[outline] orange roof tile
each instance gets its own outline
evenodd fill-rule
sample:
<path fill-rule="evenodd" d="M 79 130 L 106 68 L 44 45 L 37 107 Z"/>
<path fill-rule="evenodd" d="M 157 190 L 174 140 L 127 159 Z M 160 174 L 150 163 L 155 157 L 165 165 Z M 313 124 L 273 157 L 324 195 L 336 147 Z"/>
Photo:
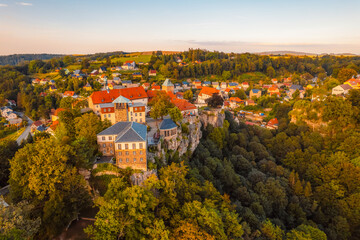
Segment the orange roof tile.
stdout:
<path fill-rule="evenodd" d="M 64 94 L 66 96 L 74 96 L 75 92 L 73 91 L 65 91 Z"/>
<path fill-rule="evenodd" d="M 107 91 L 99 91 L 93 92 L 90 96 L 93 102 L 93 104 L 110 103 L 120 96 L 120 95 L 130 100 L 140 99 L 144 98 L 148 98 L 148 96 L 143 87 L 134 87 L 132 88 L 114 89 Z"/>
<path fill-rule="evenodd" d="M 61 108 L 59 108 L 55 110 L 54 115 L 57 116 L 58 116 L 59 113 L 66 110 L 67 109 Z"/>
<path fill-rule="evenodd" d="M 196 109 L 196 106 L 193 104 L 184 99 L 177 99 L 177 98 L 171 101 L 176 107 L 178 107 L 180 111 L 192 110 Z"/>
<path fill-rule="evenodd" d="M 203 93 L 204 94 L 211 96 L 214 94 L 219 94 L 220 91 L 214 88 L 208 87 L 203 87 L 200 92 L 199 94 L 201 97 Z"/>

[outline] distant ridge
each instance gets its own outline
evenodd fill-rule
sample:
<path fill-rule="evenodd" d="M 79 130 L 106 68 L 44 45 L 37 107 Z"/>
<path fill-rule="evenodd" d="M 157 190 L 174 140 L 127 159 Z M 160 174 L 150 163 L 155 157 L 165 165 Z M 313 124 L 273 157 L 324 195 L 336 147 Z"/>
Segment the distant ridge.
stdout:
<path fill-rule="evenodd" d="M 299 56 L 322 56 L 326 55 L 341 56 L 357 56 L 357 54 L 349 53 L 320 53 L 322 54 L 304 52 L 290 51 L 268 51 L 264 52 L 255 53 L 253 54 L 261 55 L 265 55 L 282 56 L 286 55 Z"/>
<path fill-rule="evenodd" d="M 47 54 L 43 53 L 45 54 L 17 54 L 2 56 L 0 54 L 0 65 L 17 65 L 23 62 L 25 62 L 33 60 L 48 60 L 57 57 L 61 57 L 65 55 L 57 54 Z"/>

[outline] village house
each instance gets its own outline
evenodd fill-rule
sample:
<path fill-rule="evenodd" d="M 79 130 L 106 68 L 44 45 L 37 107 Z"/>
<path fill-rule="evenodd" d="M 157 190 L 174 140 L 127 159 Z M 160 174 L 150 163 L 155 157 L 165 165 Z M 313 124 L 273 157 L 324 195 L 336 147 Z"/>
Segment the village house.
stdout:
<path fill-rule="evenodd" d="M 132 77 L 135 78 L 142 78 L 142 73 L 140 72 L 136 72 L 132 74 Z"/>
<path fill-rule="evenodd" d="M 221 82 L 220 87 L 222 89 L 226 89 L 227 87 L 227 83 L 225 82 Z"/>
<path fill-rule="evenodd" d="M 134 70 L 136 66 L 136 65 L 135 61 L 133 61 L 129 60 L 131 61 L 126 61 L 122 67 L 122 69 L 127 70 Z"/>
<path fill-rule="evenodd" d="M 74 91 L 66 91 L 63 93 L 63 97 L 71 97 L 75 98 L 76 96 Z"/>
<path fill-rule="evenodd" d="M 97 141 L 100 152 L 105 156 L 115 157 L 116 161 L 116 165 L 121 168 L 125 168 L 129 167 L 133 169 L 138 169 L 143 171 L 147 171 L 147 126 L 134 122 L 119 122 L 97 134 Z"/>
<path fill-rule="evenodd" d="M 248 106 L 255 106 L 256 104 L 254 100 L 250 99 L 249 99 L 245 101 L 245 105 Z"/>
<path fill-rule="evenodd" d="M 230 97 L 229 102 L 230 108 L 236 108 L 240 106 L 240 104 L 243 104 L 244 102 L 244 101 L 237 97 Z"/>
<path fill-rule="evenodd" d="M 228 85 L 229 88 L 234 89 L 239 87 L 239 84 L 235 82 L 230 82 Z"/>
<path fill-rule="evenodd" d="M 204 81 L 203 86 L 211 86 L 211 82 L 209 81 Z"/>
<path fill-rule="evenodd" d="M 89 74 L 92 76 L 96 76 L 100 73 L 99 72 L 98 70 L 94 70 Z"/>
<path fill-rule="evenodd" d="M 270 96 L 272 96 L 277 95 L 275 96 L 280 96 L 280 92 L 278 88 L 273 86 L 271 87 L 267 90 L 269 95 Z"/>
<path fill-rule="evenodd" d="M 271 129 L 277 129 L 279 124 L 278 121 L 278 119 L 276 118 L 271 119 L 268 123 L 267 122 L 266 128 Z"/>
<path fill-rule="evenodd" d="M 359 79 L 355 79 L 354 78 L 350 79 L 345 82 L 344 83 L 344 84 L 348 84 L 350 86 L 354 89 L 360 89 L 360 81 Z"/>
<path fill-rule="evenodd" d="M 349 91 L 349 90 L 354 89 L 348 84 L 342 84 L 337 86 L 332 89 L 332 95 L 347 95 Z"/>
<path fill-rule="evenodd" d="M 200 104 L 205 104 L 207 99 L 211 98 L 214 94 L 219 94 L 220 92 L 219 90 L 209 87 L 203 87 L 200 92 L 198 96 L 197 102 Z"/>
<path fill-rule="evenodd" d="M 243 82 L 242 84 L 242 88 L 245 90 L 247 90 L 250 86 L 248 82 Z"/>
<path fill-rule="evenodd" d="M 303 99 L 305 91 L 303 87 L 301 85 L 297 85 L 293 84 L 289 89 L 289 92 L 286 94 L 291 98 L 294 93 L 298 90 L 300 95 L 299 95 L 301 99 L 302 97 Z"/>
<path fill-rule="evenodd" d="M 91 91 L 92 89 L 92 88 L 90 84 L 91 83 L 88 83 L 82 88 L 86 91 Z"/>
<path fill-rule="evenodd" d="M 156 76 L 157 73 L 156 70 L 149 70 L 149 71 L 148 75 L 151 76 Z"/>
<path fill-rule="evenodd" d="M 219 82 L 212 82 L 212 87 L 216 89 L 216 88 L 220 87 Z"/>
<path fill-rule="evenodd" d="M 199 80 L 195 80 L 193 83 L 193 84 L 195 87 L 196 88 L 201 88 L 202 84 L 203 83 Z"/>
<path fill-rule="evenodd" d="M 107 70 L 107 68 L 103 66 L 101 67 L 100 67 L 98 72 L 101 73 L 105 73 Z"/>
<path fill-rule="evenodd" d="M 148 90 L 150 86 L 150 83 L 146 82 L 141 85 L 145 90 Z"/>
<path fill-rule="evenodd" d="M 127 87 L 125 88 L 129 88 L 132 84 L 132 81 L 130 80 L 122 80 L 121 84 L 122 82 L 122 86 Z"/>
<path fill-rule="evenodd" d="M 61 108 L 59 108 L 55 110 L 53 108 L 50 114 L 50 117 L 53 122 L 58 120 L 59 118 L 59 113 L 66 110 L 67 109 Z"/>
<path fill-rule="evenodd" d="M 257 89 L 251 89 L 249 94 L 249 98 L 251 99 L 256 98 L 260 98 L 262 93 L 261 94 L 261 90 Z"/>

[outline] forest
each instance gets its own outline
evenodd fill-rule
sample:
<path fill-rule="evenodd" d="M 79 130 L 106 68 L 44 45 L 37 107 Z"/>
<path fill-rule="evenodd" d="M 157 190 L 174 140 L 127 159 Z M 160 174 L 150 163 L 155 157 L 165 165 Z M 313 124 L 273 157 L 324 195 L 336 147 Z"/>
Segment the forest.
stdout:
<path fill-rule="evenodd" d="M 52 92 L 43 97 L 46 86 L 30 85 L 31 74 L 48 72 L 76 63 L 77 59 L 67 56 L 48 61 L 34 60 L 25 65 L 0 67 L 0 105 L 5 105 L 5 99 L 17 100 L 18 110 L 35 119 L 48 116 L 50 109 L 61 107 L 67 109 L 59 114 L 59 124 L 53 137 L 47 134 L 39 134 L 29 138 L 19 146 L 14 141 L 0 142 L 0 184 L 4 187 L 8 182 L 11 186 L 9 207 L 0 206 L 0 239 L 51 239 L 58 235 L 80 214 L 89 209 L 96 209 L 96 221 L 84 230 L 90 239 L 306 239 L 360 239 L 360 187 L 360 156 L 359 135 L 360 90 L 351 90 L 347 98 L 328 97 L 323 101 L 310 101 L 309 97 L 282 103 L 275 98 L 265 98 L 259 102 L 259 106 L 272 108 L 271 115 L 279 120 L 279 128 L 275 131 L 235 122 L 231 112 L 225 112 L 226 119 L 222 127 L 208 126 L 202 129 L 203 136 L 195 152 L 179 157 L 177 153 L 167 152 L 166 163 L 157 162 L 151 165 L 157 169 L 158 177 L 151 177 L 141 186 L 131 184 L 129 177 L 134 171 L 127 169 L 117 169 L 119 176 L 95 178 L 93 171 L 89 184 L 79 172 L 84 169 L 90 169 L 97 153 L 96 134 L 109 126 L 109 122 L 103 122 L 93 113 L 81 114 L 78 107 L 71 108 L 71 101 Z M 180 54 L 164 55 L 160 52 L 154 53 L 148 66 L 141 66 L 143 73 L 155 68 L 163 76 L 179 79 L 201 77 L 240 81 L 244 73 L 260 72 L 267 78 L 292 76 L 297 82 L 302 76 L 323 78 L 326 89 L 330 89 L 333 83 L 338 84 L 359 72 L 360 58 L 327 56 L 315 57 L 274 57 L 249 54 L 229 54 L 191 49 Z M 94 86 L 96 81 L 91 78 L 80 80 L 67 76 L 56 79 L 56 87 L 62 91 L 74 90 L 81 94 L 81 88 L 88 80 Z M 91 69 L 91 64 L 86 59 L 78 64 Z M 187 64 L 180 66 L 176 62 L 179 57 Z"/>

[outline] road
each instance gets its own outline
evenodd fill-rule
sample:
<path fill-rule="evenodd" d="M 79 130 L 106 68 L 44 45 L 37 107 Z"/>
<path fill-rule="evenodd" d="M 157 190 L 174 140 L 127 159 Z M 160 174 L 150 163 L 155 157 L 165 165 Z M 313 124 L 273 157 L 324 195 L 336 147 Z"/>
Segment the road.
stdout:
<path fill-rule="evenodd" d="M 18 145 L 20 145 L 22 141 L 26 139 L 30 133 L 31 129 L 31 126 L 33 122 L 31 119 L 22 113 L 19 113 L 19 115 L 23 116 L 27 119 L 28 123 L 28 124 L 24 132 L 20 135 L 16 141 L 17 141 Z"/>

